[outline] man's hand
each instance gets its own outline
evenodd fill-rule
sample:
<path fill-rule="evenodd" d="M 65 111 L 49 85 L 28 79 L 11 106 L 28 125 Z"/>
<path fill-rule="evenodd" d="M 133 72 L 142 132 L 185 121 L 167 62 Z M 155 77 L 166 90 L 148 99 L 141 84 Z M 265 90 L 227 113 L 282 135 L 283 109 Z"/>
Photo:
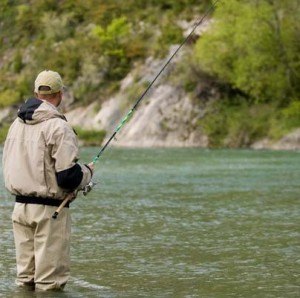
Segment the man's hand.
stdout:
<path fill-rule="evenodd" d="M 94 175 L 94 163 L 92 162 L 88 164 L 88 166 L 91 170 Z"/>
<path fill-rule="evenodd" d="M 94 173 L 94 163 L 92 162 L 88 164 L 84 164 L 85 167 L 88 168 L 89 172 L 90 170 L 91 177 L 91 179 Z"/>
<path fill-rule="evenodd" d="M 70 197 L 69 201 L 72 202 L 76 199 L 77 195 L 77 193 L 78 192 L 74 191 L 73 192 L 69 194 L 69 199 Z"/>

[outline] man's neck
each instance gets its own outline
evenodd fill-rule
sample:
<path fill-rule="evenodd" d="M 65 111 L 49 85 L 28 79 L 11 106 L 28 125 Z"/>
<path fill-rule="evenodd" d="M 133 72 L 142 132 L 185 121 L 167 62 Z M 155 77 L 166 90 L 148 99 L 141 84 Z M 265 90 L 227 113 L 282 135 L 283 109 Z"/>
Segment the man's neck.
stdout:
<path fill-rule="evenodd" d="M 42 98 L 38 98 L 41 100 L 49 104 L 55 108 L 56 110 L 57 108 L 57 106 L 54 101 L 51 101 L 47 99 L 47 100 Z"/>

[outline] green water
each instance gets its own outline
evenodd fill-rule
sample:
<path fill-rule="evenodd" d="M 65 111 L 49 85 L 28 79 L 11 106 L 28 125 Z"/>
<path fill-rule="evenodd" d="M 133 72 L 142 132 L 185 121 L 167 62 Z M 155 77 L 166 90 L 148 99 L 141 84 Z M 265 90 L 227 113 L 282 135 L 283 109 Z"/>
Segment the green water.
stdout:
<path fill-rule="evenodd" d="M 78 198 L 72 205 L 73 228 L 72 239 L 72 276 L 64 293 L 42 294 L 20 291 L 14 286 L 15 266 L 13 241 L 10 218 L 14 200 L 0 187 L 1 202 L 0 230 L 1 234 L 0 292 L 3 297 L 208 297 L 300 297 L 300 200 L 300 152 L 278 152 L 239 150 L 157 149 L 133 150 L 109 149 L 99 164 L 95 180 L 100 183 L 87 198 Z M 83 160 L 89 161 L 95 153 L 95 149 L 87 148 L 82 151 Z"/>

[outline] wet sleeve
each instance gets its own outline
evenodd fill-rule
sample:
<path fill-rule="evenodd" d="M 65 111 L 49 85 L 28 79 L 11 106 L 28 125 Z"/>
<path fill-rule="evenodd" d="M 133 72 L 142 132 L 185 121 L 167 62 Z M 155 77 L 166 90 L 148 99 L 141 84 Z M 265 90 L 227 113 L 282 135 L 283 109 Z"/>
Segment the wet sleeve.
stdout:
<path fill-rule="evenodd" d="M 51 135 L 50 141 L 51 147 L 51 155 L 55 162 L 55 170 L 57 182 L 58 186 L 66 190 L 72 191 L 76 189 L 80 189 L 90 182 L 91 178 L 91 173 L 89 169 L 84 165 L 77 163 L 78 157 L 78 145 L 77 138 L 71 127 L 65 122 L 61 122 L 59 126 L 55 127 Z"/>

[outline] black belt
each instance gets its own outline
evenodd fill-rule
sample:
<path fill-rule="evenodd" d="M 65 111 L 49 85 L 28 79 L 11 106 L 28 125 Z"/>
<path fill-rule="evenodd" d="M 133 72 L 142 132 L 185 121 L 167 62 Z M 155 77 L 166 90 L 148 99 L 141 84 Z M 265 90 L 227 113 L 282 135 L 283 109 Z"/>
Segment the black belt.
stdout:
<path fill-rule="evenodd" d="M 35 204 L 45 205 L 52 206 L 60 206 L 60 204 L 64 201 L 62 200 L 51 198 L 36 197 L 30 196 L 21 196 L 17 195 L 16 198 L 16 202 L 20 203 Z M 67 204 L 63 207 L 69 208 L 69 202 L 67 202 Z"/>

